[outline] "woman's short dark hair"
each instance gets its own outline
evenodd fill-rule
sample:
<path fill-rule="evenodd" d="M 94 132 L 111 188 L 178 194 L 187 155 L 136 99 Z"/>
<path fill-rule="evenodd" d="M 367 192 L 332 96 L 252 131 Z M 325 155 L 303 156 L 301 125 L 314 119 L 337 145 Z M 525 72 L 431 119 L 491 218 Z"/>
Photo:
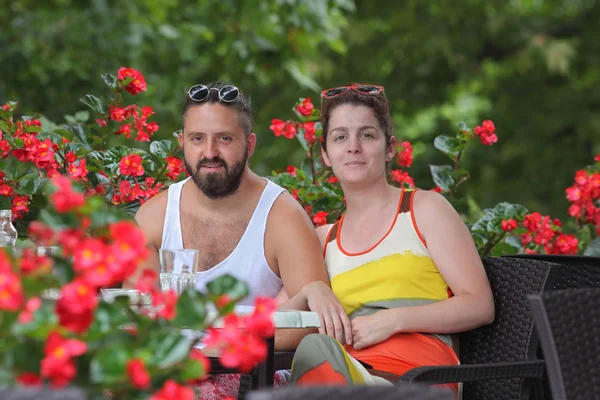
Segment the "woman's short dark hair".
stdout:
<path fill-rule="evenodd" d="M 364 106 L 371 109 L 379 124 L 383 131 L 386 138 L 386 144 L 390 144 L 393 133 L 392 123 L 387 100 L 383 94 L 375 95 L 370 95 L 362 94 L 354 90 L 349 89 L 343 93 L 331 99 L 326 99 L 322 98 L 323 103 L 321 120 L 323 128 L 323 140 L 320 142 L 324 150 L 327 151 L 327 147 L 326 140 L 328 133 L 331 114 L 335 108 L 341 105 L 348 104 L 358 106 Z"/>

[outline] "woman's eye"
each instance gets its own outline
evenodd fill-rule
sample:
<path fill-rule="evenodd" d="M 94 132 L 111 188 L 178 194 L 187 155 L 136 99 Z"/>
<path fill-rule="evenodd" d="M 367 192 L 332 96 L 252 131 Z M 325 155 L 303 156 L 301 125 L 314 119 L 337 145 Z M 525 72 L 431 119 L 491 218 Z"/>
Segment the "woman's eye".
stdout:
<path fill-rule="evenodd" d="M 364 132 L 366 133 L 362 133 L 362 135 L 363 137 L 372 138 L 374 137 L 374 134 L 369 132 Z"/>
<path fill-rule="evenodd" d="M 336 137 L 335 136 L 335 141 L 337 141 L 345 139 L 346 136 L 344 135 L 340 135 Z"/>

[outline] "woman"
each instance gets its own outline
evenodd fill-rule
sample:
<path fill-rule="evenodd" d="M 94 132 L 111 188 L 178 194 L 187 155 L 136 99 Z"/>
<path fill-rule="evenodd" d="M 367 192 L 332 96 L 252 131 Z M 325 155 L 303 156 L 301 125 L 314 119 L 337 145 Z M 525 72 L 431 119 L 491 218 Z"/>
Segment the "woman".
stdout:
<path fill-rule="evenodd" d="M 458 214 L 442 195 L 432 191 L 398 189 L 388 183 L 386 170 L 395 153 L 396 143 L 383 87 L 367 85 L 353 85 L 326 90 L 322 93 L 323 131 L 322 154 L 325 162 L 339 179 L 346 198 L 347 210 L 337 223 L 317 228 L 322 243 L 332 288 L 351 320 L 351 335 L 335 335 L 339 339 L 345 338 L 345 345 L 326 335 L 315 334 L 305 337 L 296 351 L 291 378 L 296 384 L 353 383 L 381 383 L 381 379 L 368 372 L 373 370 L 400 375 L 417 366 L 456 365 L 459 361 L 452 347 L 451 334 L 469 330 L 494 321 L 494 306 L 490 286 L 480 259 L 468 230 Z M 334 320 L 325 323 L 338 327 L 342 324 Z M 456 390 L 458 385 L 448 385 Z"/>

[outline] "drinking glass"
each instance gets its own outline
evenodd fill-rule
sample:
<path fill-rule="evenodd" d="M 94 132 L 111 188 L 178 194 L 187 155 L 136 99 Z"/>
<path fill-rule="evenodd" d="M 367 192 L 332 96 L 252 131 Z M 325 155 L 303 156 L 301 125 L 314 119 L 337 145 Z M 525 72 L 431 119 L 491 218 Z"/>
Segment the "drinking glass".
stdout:
<path fill-rule="evenodd" d="M 160 275 L 161 291 L 173 290 L 179 296 L 186 288 L 194 286 L 198 263 L 199 251 L 194 249 L 159 249 L 160 267 Z"/>

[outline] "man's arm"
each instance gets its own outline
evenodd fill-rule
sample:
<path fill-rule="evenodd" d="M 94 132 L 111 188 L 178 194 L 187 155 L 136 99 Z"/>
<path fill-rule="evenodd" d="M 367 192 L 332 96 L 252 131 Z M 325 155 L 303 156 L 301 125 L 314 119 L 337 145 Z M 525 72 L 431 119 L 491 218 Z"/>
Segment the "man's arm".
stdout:
<path fill-rule="evenodd" d="M 149 254 L 147 259 L 144 263 L 139 265 L 136 271 L 125 280 L 123 284 L 123 288 L 135 288 L 143 270 L 148 269 L 152 269 L 159 273 L 160 271 L 160 265 L 158 251 L 162 238 L 163 225 L 166 211 L 167 192 L 163 192 L 143 204 L 138 210 L 135 216 L 135 220 L 144 233 L 146 237 Z"/>
<path fill-rule="evenodd" d="M 321 244 L 310 219 L 299 203 L 294 200 L 289 193 L 283 192 L 274 204 L 268 219 L 265 240 L 266 245 L 272 254 L 278 267 L 285 291 L 290 300 L 281 305 L 281 308 L 309 309 L 319 313 L 321 321 L 320 333 L 329 335 L 343 342 L 343 333 L 346 333 L 347 339 L 351 339 L 351 333 L 350 322 L 341 305 L 331 290 L 329 279 L 323 257 Z M 292 330 L 278 330 L 279 335 L 276 339 L 276 349 L 294 349 L 300 341 L 306 334 L 314 332 L 314 329 Z"/>

